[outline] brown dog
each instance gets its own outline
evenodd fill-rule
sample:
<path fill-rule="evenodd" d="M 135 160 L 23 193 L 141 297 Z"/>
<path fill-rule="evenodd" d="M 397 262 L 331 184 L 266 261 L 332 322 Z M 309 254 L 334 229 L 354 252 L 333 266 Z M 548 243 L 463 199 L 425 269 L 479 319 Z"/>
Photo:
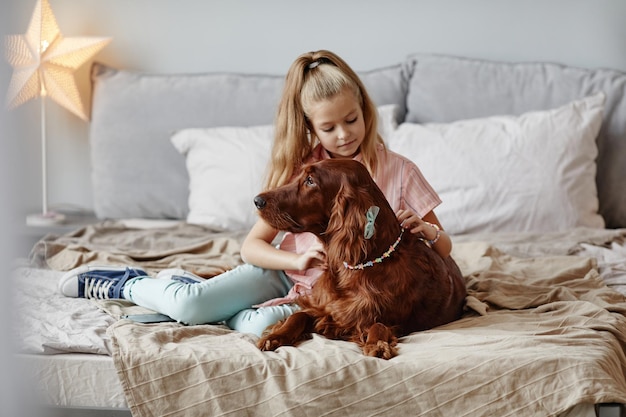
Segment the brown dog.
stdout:
<path fill-rule="evenodd" d="M 425 330 L 458 319 L 462 312 L 466 291 L 464 280 L 454 260 L 450 257 L 443 259 L 418 236 L 402 229 L 390 205 L 363 165 L 355 160 L 326 160 L 306 167 L 296 181 L 257 196 L 254 200 L 261 217 L 276 229 L 294 232 L 313 232 L 323 242 L 327 256 L 327 269 L 318 279 L 309 295 L 299 297 L 297 301 L 301 309 L 285 320 L 269 328 L 257 344 L 261 350 L 274 350 L 283 345 L 295 345 L 309 337 L 314 332 L 332 339 L 346 340 L 358 343 L 366 355 L 389 359 L 397 354 L 397 337 L 416 331 Z M 377 207 L 378 215 L 373 215 L 371 207 Z"/>

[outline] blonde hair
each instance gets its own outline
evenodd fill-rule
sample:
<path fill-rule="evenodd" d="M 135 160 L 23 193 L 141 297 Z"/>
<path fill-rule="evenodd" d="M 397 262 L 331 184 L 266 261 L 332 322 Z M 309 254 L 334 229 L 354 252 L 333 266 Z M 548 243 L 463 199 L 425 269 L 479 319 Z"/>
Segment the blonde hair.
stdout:
<path fill-rule="evenodd" d="M 378 162 L 377 146 L 384 146 L 384 142 L 377 132 L 377 109 L 358 76 L 343 59 L 328 50 L 321 50 L 300 55 L 292 64 L 286 76 L 284 89 L 278 108 L 275 124 L 275 137 L 265 187 L 267 189 L 278 187 L 288 182 L 297 174 L 317 143 L 308 123 L 308 111 L 312 104 L 329 99 L 347 89 L 353 92 L 361 107 L 365 124 L 365 137 L 360 148 L 362 161 L 372 175 L 376 172 Z"/>

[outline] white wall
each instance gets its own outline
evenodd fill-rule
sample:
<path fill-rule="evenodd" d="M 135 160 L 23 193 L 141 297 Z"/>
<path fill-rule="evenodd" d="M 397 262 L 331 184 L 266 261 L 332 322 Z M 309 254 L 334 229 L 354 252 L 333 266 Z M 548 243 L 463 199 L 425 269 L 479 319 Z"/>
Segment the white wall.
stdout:
<path fill-rule="evenodd" d="M 549 61 L 583 67 L 605 67 L 626 70 L 626 0 L 614 0 L 320 0 L 307 2 L 290 0 L 49 0 L 64 36 L 111 36 L 114 40 L 95 58 L 112 66 L 156 72 L 190 72 L 223 71 L 284 73 L 293 59 L 303 51 L 325 48 L 341 54 L 357 71 L 398 63 L 412 52 L 432 52 L 498 60 L 525 61 Z M 55 104 L 48 105 L 49 168 L 49 200 L 51 205 L 92 207 L 88 131 L 88 125 Z M 17 132 L 23 148 L 14 159 L 20 163 L 15 177 L 24 176 L 22 201 L 18 202 L 21 210 L 34 213 L 40 209 L 39 102 L 32 101 L 11 112 L 18 125 Z M 22 33 L 26 30 L 35 0 L 20 0 L 11 20 L 8 33 Z M 76 73 L 84 95 L 88 99 L 88 64 Z"/>

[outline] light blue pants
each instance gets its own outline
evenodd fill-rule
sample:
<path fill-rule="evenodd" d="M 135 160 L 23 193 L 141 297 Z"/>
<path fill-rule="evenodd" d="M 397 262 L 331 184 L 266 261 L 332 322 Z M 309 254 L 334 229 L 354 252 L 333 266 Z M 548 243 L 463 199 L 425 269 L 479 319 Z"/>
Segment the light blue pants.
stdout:
<path fill-rule="evenodd" d="M 159 279 L 148 277 L 137 277 L 130 280 L 124 285 L 123 294 L 125 298 L 140 306 L 148 308 L 169 316 L 179 322 L 191 325 L 213 323 L 225 321 L 228 326 L 238 331 L 260 335 L 266 327 L 289 316 L 298 308 L 294 305 L 285 305 L 256 308 L 251 307 L 271 299 L 286 296 L 293 284 L 283 271 L 268 270 L 245 264 L 200 283 L 191 284 L 169 279 Z"/>

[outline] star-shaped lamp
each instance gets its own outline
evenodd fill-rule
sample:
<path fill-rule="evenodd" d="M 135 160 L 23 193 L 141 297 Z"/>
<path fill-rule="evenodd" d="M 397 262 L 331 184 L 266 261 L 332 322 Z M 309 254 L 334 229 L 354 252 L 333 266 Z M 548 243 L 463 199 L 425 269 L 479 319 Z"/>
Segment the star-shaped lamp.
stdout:
<path fill-rule="evenodd" d="M 42 176 L 42 213 L 27 218 L 28 224 L 47 224 L 64 222 L 64 215 L 48 211 L 47 194 L 46 155 L 45 98 L 49 97 L 85 121 L 89 119 L 74 77 L 74 72 L 89 59 L 110 42 L 110 38 L 96 37 L 86 37 L 64 38 L 61 34 L 48 0 L 38 0 L 27 31 L 24 35 L 8 35 L 5 40 L 6 59 L 14 69 L 7 95 L 7 108 L 12 109 L 35 97 L 41 96 Z"/>

